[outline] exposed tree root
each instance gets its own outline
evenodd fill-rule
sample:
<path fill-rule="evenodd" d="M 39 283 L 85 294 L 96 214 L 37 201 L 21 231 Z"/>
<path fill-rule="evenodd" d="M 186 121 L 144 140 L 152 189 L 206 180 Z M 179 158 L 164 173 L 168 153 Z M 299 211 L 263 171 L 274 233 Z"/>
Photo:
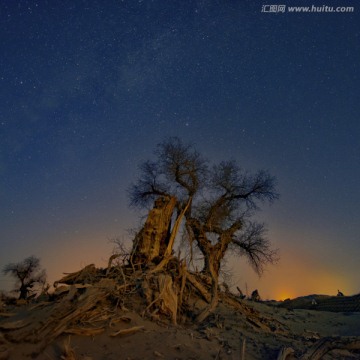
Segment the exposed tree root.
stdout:
<path fill-rule="evenodd" d="M 20 320 L 15 313 L 8 317 L 4 317 L 0 322 L 0 329 L 4 335 L 0 347 L 0 355 L 5 358 L 14 344 L 28 343 L 37 344 L 37 353 L 41 353 L 45 347 L 62 334 L 93 336 L 107 331 L 110 336 L 118 337 L 135 334 L 144 328 L 131 323 L 131 318 L 124 314 L 123 308 L 127 308 L 145 316 L 168 323 L 176 324 L 187 321 L 192 323 L 194 318 L 207 330 L 215 317 L 208 317 L 215 309 L 218 301 L 243 314 L 244 324 L 257 332 L 289 336 L 289 329 L 278 321 L 257 311 L 230 293 L 215 290 L 215 283 L 209 284 L 209 279 L 199 274 L 188 271 L 183 263 L 174 258 L 163 270 L 155 273 L 148 269 L 133 271 L 132 267 L 122 266 L 120 271 L 114 271 L 119 265 L 113 266 L 111 261 L 106 271 L 88 267 L 76 273 L 69 274 L 60 281 L 73 284 L 69 286 L 63 285 L 58 287 L 54 294 L 46 301 L 27 308 L 30 315 L 26 321 Z M 342 348 L 351 351 L 360 350 L 360 337 L 332 337 L 321 339 L 298 358 L 302 360 L 318 360 L 331 351 Z M 296 359 L 292 348 L 282 348 L 276 359 L 283 360 Z M 64 355 L 64 359 L 71 359 L 71 347 Z M 44 322 L 44 316 L 36 316 L 37 311 L 47 315 Z"/>
<path fill-rule="evenodd" d="M 342 337 L 326 337 L 321 339 L 314 344 L 306 353 L 302 355 L 301 360 L 316 360 L 321 359 L 324 355 L 333 350 L 344 350 L 342 349 L 351 350 L 360 350 L 360 337 Z"/>

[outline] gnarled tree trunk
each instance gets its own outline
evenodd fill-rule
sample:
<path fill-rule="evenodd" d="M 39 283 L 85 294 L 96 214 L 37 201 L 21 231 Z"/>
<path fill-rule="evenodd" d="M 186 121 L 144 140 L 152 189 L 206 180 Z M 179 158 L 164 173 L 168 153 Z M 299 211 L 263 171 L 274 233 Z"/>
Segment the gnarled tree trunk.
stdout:
<path fill-rule="evenodd" d="M 171 220 L 176 203 L 176 198 L 168 196 L 169 197 L 162 196 L 155 200 L 154 208 L 149 213 L 146 221 L 143 227 L 135 237 L 131 257 L 131 262 L 134 264 L 142 264 L 152 262 L 158 263 L 163 257 L 166 250 L 170 235 L 171 225 Z"/>

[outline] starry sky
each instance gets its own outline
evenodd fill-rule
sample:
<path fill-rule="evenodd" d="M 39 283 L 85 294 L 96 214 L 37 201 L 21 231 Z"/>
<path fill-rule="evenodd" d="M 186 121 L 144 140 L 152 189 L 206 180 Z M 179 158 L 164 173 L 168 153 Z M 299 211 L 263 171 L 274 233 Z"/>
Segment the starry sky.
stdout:
<path fill-rule="evenodd" d="M 336 294 L 338 288 L 348 295 L 360 292 L 359 276 L 360 240 L 359 222 L 360 184 L 360 15 L 360 5 L 354 0 L 325 1 L 287 0 L 280 4 L 299 6 L 323 5 L 334 6 L 354 6 L 354 13 L 265 13 L 261 11 L 264 2 L 257 0 L 180 1 L 123 0 L 19 1 L 2 0 L 0 7 L 0 268 L 9 262 L 18 262 L 30 255 L 39 256 L 51 282 L 90 263 L 105 267 L 112 250 L 109 240 L 118 237 L 130 243 L 131 237 L 127 230 L 138 225 L 141 214 L 129 208 L 127 190 L 138 174 L 137 164 L 151 157 L 156 144 L 171 136 L 177 135 L 185 142 L 190 142 L 211 161 L 235 160 L 248 171 L 266 169 L 278 179 L 277 189 L 282 197 L 271 206 L 264 206 L 256 219 L 266 222 L 273 245 L 280 249 L 281 260 L 259 279 L 243 259 L 229 261 L 227 266 L 233 271 L 233 285 L 249 291 L 258 288 L 261 297 L 279 299 L 315 293 Z M 0 289 L 12 288 L 12 279 L 0 275 Z"/>

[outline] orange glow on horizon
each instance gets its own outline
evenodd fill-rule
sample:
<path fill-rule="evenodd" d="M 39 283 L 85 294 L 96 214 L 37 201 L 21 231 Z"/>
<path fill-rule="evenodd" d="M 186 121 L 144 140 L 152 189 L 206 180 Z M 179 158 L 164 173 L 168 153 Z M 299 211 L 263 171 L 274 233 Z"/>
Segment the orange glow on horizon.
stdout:
<path fill-rule="evenodd" d="M 276 295 L 275 298 L 275 299 L 279 301 L 283 301 L 289 299 L 294 299 L 295 297 L 294 295 L 289 292 L 282 292 L 280 293 L 278 294 L 280 295 Z"/>
<path fill-rule="evenodd" d="M 230 259 L 228 266 L 233 276 L 233 291 L 237 294 L 236 286 L 240 288 L 244 294 L 250 296 L 252 291 L 258 289 L 261 299 L 282 301 L 288 298 L 292 299 L 313 294 L 336 295 L 338 289 L 346 295 L 358 294 L 358 289 L 356 279 L 350 279 L 332 268 L 331 264 L 321 262 L 311 253 L 303 249 L 287 247 L 283 246 L 284 250 L 279 264 L 269 267 L 260 279 L 243 259 Z M 101 231 L 90 230 L 79 235 L 69 234 L 59 234 L 57 241 L 44 244 L 41 252 L 36 253 L 41 258 L 42 264 L 48 274 L 48 280 L 50 284 L 62 278 L 64 273 L 77 272 L 87 265 L 93 263 L 98 267 L 106 267 L 109 258 L 112 253 L 112 246 Z M 131 246 L 131 239 L 126 239 L 128 248 Z M 109 232 L 111 238 L 111 233 L 116 233 L 116 229 Z"/>
<path fill-rule="evenodd" d="M 332 295 L 336 296 L 338 289 L 347 295 L 358 293 L 358 283 L 356 278 L 351 278 L 347 277 L 330 262 L 323 259 L 316 253 L 312 253 L 308 249 L 292 246 L 283 246 L 283 252 L 279 263 L 266 269 L 266 271 L 260 279 L 250 268 L 246 267 L 247 264 L 239 261 L 230 263 L 235 274 L 234 279 L 234 284 L 244 291 L 247 287 L 249 295 L 255 289 L 259 290 L 260 297 L 264 300 L 274 300 L 281 301 L 314 294 L 325 295 Z"/>

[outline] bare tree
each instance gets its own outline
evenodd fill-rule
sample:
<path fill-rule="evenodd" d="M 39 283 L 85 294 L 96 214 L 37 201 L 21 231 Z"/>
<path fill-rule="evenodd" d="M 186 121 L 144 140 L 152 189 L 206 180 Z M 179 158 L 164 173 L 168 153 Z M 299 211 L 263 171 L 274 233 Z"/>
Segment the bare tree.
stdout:
<path fill-rule="evenodd" d="M 275 190 L 275 180 L 266 171 L 260 171 L 254 175 L 250 175 L 241 170 L 234 162 L 224 162 L 213 168 L 209 175 L 211 180 L 207 187 L 208 188 L 209 198 L 201 200 L 194 208 L 192 216 L 187 216 L 188 233 L 196 242 L 205 257 L 204 272 L 218 276 L 222 259 L 228 250 L 232 250 L 239 255 L 245 255 L 257 273 L 261 275 L 264 264 L 273 262 L 277 260 L 276 251 L 271 249 L 270 242 L 264 235 L 266 231 L 264 224 L 260 224 L 249 220 L 258 208 L 259 203 L 266 201 L 271 202 L 279 197 Z"/>
<path fill-rule="evenodd" d="M 270 242 L 265 236 L 266 230 L 264 224 L 257 223 L 251 219 L 262 203 L 267 202 L 272 202 L 279 197 L 275 189 L 275 179 L 267 172 L 263 170 L 250 174 L 242 169 L 233 161 L 222 162 L 212 167 L 191 145 L 184 145 L 179 138 L 172 138 L 159 144 L 156 153 L 157 159 L 153 162 L 148 161 L 140 167 L 141 174 L 139 180 L 130 188 L 130 198 L 133 205 L 142 206 L 162 195 L 176 199 L 177 220 L 183 215 L 187 235 L 190 243 L 195 243 L 204 257 L 204 263 L 203 272 L 212 278 L 212 303 L 209 308 L 214 308 L 217 303 L 217 296 L 218 280 L 221 263 L 225 255 L 229 251 L 239 256 L 245 256 L 258 274 L 261 274 L 265 264 L 277 262 L 277 251 L 272 249 Z"/>
<path fill-rule="evenodd" d="M 46 274 L 45 270 L 41 269 L 40 263 L 40 259 L 34 256 L 31 256 L 18 263 L 10 263 L 4 266 L 2 273 L 6 275 L 9 274 L 15 278 L 17 283 L 17 287 L 16 291 L 20 292 L 19 299 L 27 299 L 30 293 L 35 285 L 39 285 L 41 286 L 45 285 L 46 279 Z"/>

